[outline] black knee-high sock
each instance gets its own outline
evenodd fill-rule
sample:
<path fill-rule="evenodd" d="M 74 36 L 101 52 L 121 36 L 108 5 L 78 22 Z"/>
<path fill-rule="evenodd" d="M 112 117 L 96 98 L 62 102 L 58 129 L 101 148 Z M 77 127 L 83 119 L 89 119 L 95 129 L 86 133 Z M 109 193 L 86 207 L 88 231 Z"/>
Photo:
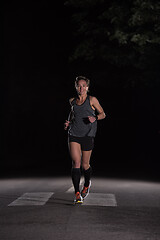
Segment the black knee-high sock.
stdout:
<path fill-rule="evenodd" d="M 71 173 L 73 185 L 74 185 L 75 193 L 78 192 L 80 192 L 79 189 L 80 180 L 81 174 L 80 168 L 72 168 Z"/>
<path fill-rule="evenodd" d="M 89 182 L 91 177 L 92 170 L 91 166 L 86 170 L 84 170 L 84 177 L 85 181 L 84 186 L 87 187 L 89 186 Z"/>

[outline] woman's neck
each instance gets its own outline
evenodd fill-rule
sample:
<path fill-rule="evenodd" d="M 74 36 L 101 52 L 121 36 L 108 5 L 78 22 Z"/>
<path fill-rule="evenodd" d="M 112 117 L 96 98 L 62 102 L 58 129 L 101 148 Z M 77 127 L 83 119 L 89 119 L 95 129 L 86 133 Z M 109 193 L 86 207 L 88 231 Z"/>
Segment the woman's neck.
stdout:
<path fill-rule="evenodd" d="M 82 101 L 87 98 L 87 94 L 83 94 L 85 95 L 78 95 L 78 99 L 81 101 Z"/>

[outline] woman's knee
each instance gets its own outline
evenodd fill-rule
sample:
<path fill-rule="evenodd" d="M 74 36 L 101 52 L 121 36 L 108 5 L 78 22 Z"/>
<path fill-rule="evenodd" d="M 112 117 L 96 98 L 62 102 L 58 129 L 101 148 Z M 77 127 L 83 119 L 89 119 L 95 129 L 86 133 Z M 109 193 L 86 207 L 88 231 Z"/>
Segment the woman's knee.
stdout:
<path fill-rule="evenodd" d="M 89 162 L 82 162 L 82 166 L 84 170 L 87 170 L 90 166 Z"/>
<path fill-rule="evenodd" d="M 81 165 L 81 161 L 78 161 L 72 160 L 72 168 L 80 168 Z"/>
<path fill-rule="evenodd" d="M 83 150 L 82 155 L 82 165 L 83 169 L 87 170 L 90 166 L 90 159 L 92 151 L 90 151 L 84 152 Z"/>

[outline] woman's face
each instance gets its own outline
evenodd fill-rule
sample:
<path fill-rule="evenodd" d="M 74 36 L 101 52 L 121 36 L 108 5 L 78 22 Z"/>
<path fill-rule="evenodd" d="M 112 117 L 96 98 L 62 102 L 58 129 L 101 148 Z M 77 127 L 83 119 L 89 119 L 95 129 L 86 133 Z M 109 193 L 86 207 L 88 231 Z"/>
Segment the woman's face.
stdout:
<path fill-rule="evenodd" d="M 85 80 L 79 80 L 77 85 L 76 88 L 78 94 L 81 95 L 85 95 L 87 93 L 88 89 L 88 88 L 87 84 Z"/>

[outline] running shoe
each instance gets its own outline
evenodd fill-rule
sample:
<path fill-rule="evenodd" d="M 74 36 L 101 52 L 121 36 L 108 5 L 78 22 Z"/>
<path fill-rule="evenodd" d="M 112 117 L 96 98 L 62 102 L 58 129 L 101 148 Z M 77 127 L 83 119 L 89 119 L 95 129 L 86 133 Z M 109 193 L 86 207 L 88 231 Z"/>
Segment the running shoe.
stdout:
<path fill-rule="evenodd" d="M 87 187 L 84 186 L 81 192 L 81 195 L 83 199 L 87 197 L 89 193 L 89 190 L 91 186 L 91 180 L 89 183 L 89 186 Z"/>
<path fill-rule="evenodd" d="M 80 193 L 81 192 L 77 192 L 75 195 L 74 203 L 77 204 L 82 204 L 83 203 L 83 199 Z"/>

